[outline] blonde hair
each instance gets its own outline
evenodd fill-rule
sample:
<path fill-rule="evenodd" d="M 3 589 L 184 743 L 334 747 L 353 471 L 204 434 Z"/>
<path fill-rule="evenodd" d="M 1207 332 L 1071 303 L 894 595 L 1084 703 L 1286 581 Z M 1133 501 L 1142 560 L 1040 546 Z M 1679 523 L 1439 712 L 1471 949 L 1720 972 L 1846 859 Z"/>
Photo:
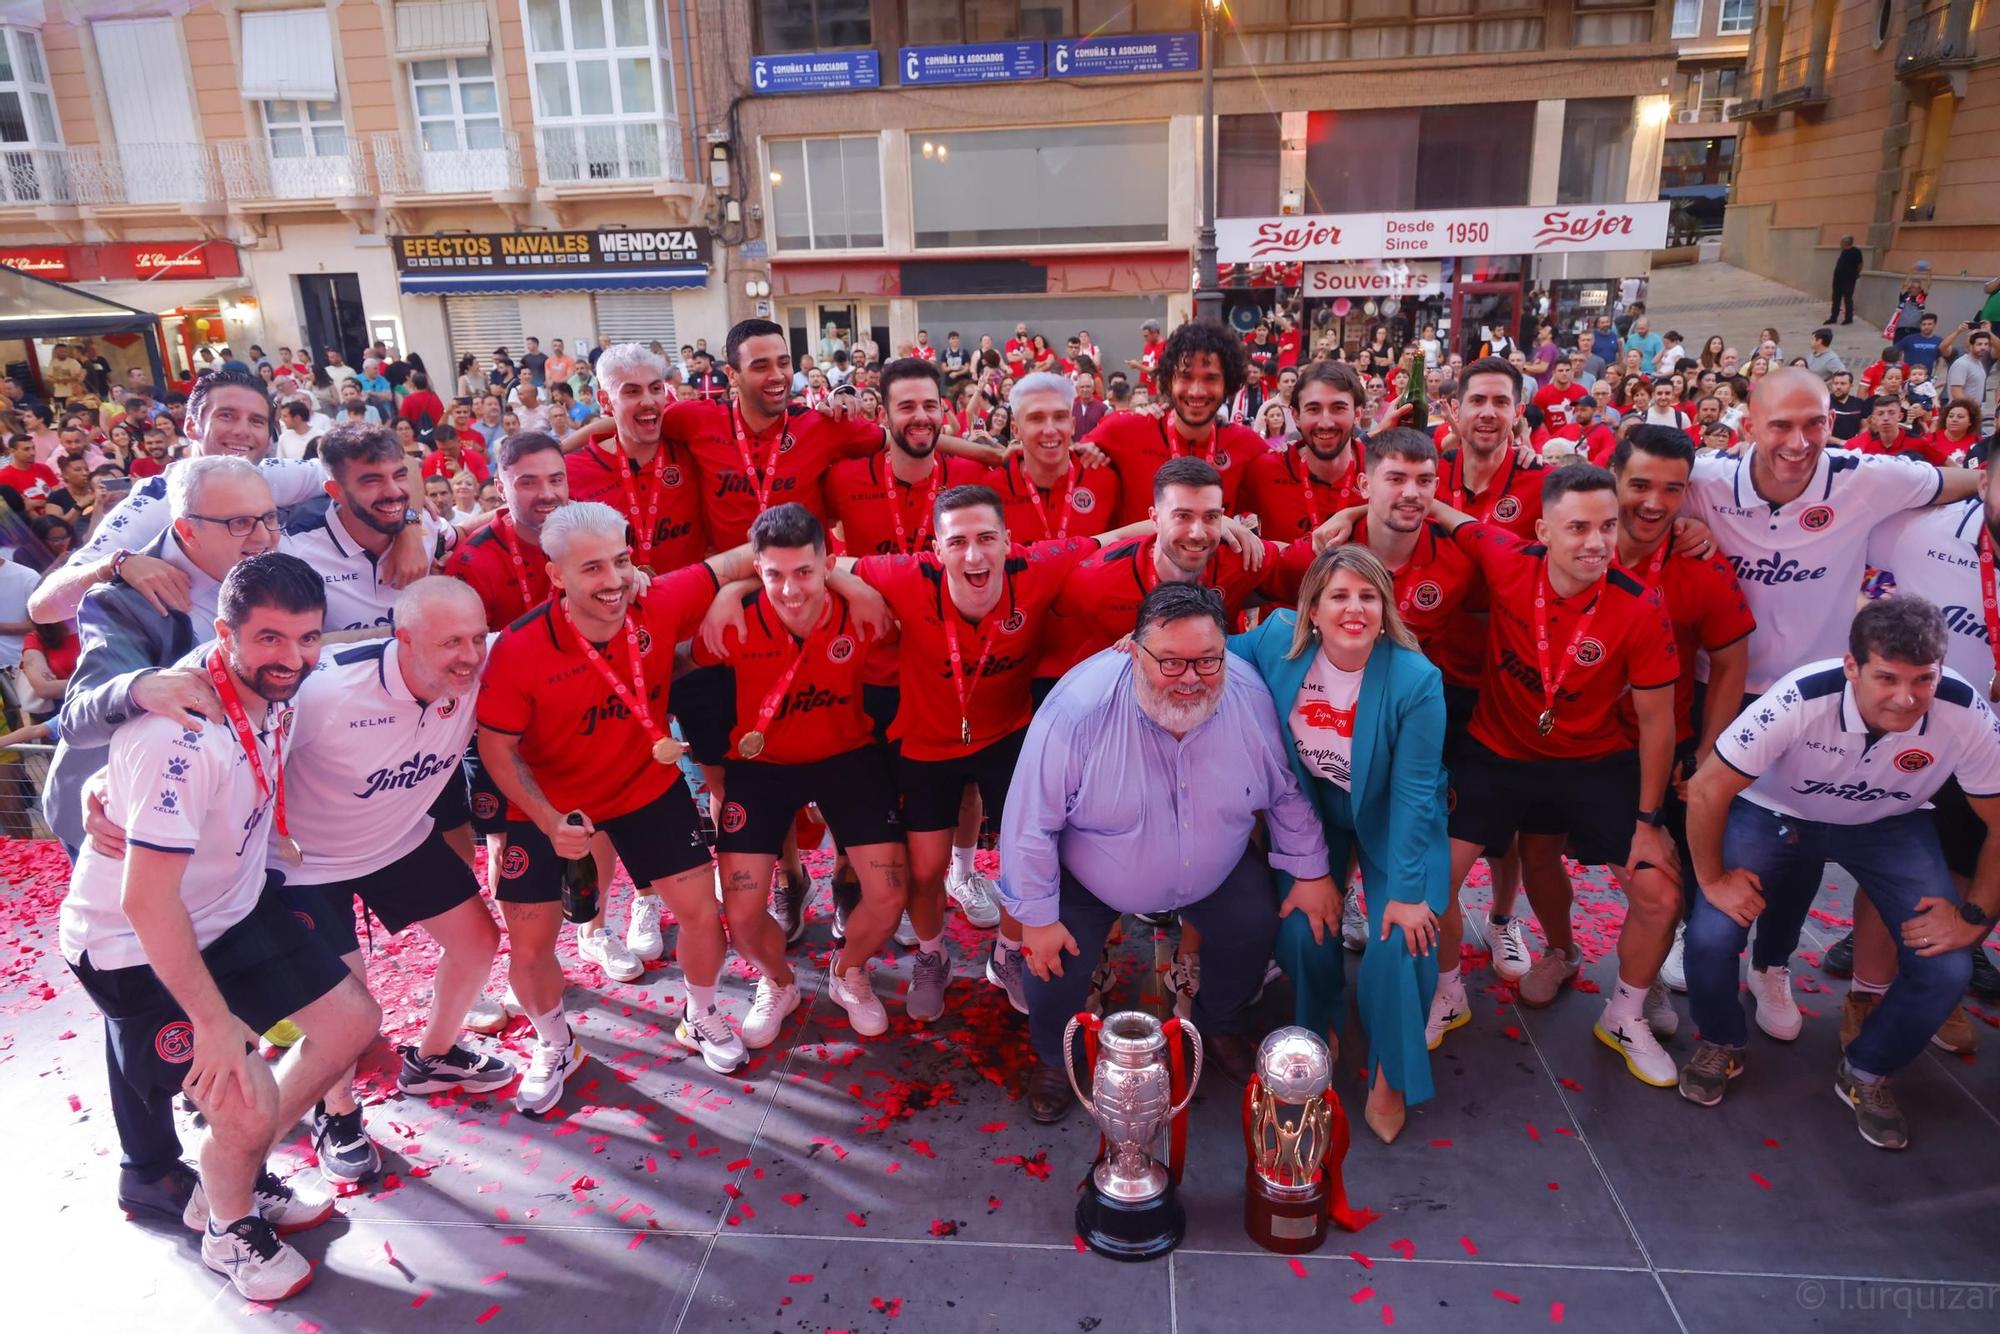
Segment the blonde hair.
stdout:
<path fill-rule="evenodd" d="M 1381 599 L 1384 636 L 1397 645 L 1413 651 L 1420 651 L 1419 644 L 1403 620 L 1397 606 L 1392 576 L 1376 555 L 1364 546 L 1351 544 L 1321 551 L 1302 578 L 1292 641 L 1286 653 L 1287 659 L 1295 659 L 1308 651 L 1318 636 L 1311 616 L 1318 600 L 1336 572 L 1346 570 L 1374 587 Z"/>

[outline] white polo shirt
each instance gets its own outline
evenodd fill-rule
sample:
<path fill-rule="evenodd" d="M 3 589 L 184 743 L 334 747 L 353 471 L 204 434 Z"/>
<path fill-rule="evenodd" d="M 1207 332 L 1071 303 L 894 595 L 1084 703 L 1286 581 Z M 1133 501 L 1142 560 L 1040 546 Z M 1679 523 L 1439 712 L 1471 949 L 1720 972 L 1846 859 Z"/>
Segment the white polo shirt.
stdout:
<path fill-rule="evenodd" d="M 1946 668 L 1931 707 L 1911 730 L 1870 737 L 1843 671 L 1841 658 L 1813 662 L 1783 677 L 1730 724 L 1717 739 L 1715 755 L 1754 781 L 1744 795 L 1756 804 L 1781 815 L 1828 824 L 1866 824 L 1922 808 L 1952 776 L 1969 796 L 2000 796 L 2000 726 L 1979 693 L 1959 674 Z"/>
<path fill-rule="evenodd" d="M 1983 501 L 1976 495 L 1947 506 L 1904 512 L 1877 525 L 1868 546 L 1867 565 L 1893 573 L 1897 593 L 1919 596 L 1938 607 L 1950 632 L 1946 665 L 1984 692 L 1994 674 L 1995 664 L 1984 615 L 1977 547 L 1983 527 Z"/>
<path fill-rule="evenodd" d="M 298 722 L 288 760 L 287 793 L 291 832 L 305 854 L 302 866 L 287 869 L 288 882 L 303 884 L 335 883 L 362 877 L 393 863 L 417 847 L 432 831 L 431 805 L 449 782 L 459 781 L 459 765 L 474 730 L 476 692 L 422 703 L 409 690 L 397 660 L 402 646 L 392 639 L 344 647 L 325 654 L 298 694 Z"/>
<path fill-rule="evenodd" d="M 1690 512 L 1708 524 L 1735 573 L 1758 626 L 1750 638 L 1746 690 L 1761 691 L 1801 663 L 1843 654 L 1873 527 L 1884 518 L 1933 503 L 1944 485 L 1941 473 L 1928 463 L 1900 456 L 1864 456 L 1845 450 L 1823 449 L 1815 474 L 1798 498 L 1777 507 L 1760 497 L 1752 484 L 1753 444 L 1738 457 L 1717 455 L 1696 458 L 1689 493 L 1699 508 Z"/>
<path fill-rule="evenodd" d="M 226 720 L 217 718 L 195 733 L 160 715 L 145 715 L 118 729 L 109 749 L 107 815 L 125 830 L 129 845 L 188 855 L 179 890 L 199 947 L 205 948 L 252 911 L 264 889 L 273 802 L 262 797 L 243 751 Z M 88 950 L 92 966 L 105 970 L 148 963 L 120 901 L 126 861 L 106 859 L 86 840 L 60 910 L 59 942 L 64 958 L 73 964 Z M 265 774 L 271 776 L 273 727 L 290 726 L 291 709 L 267 704 L 262 714 L 251 713 Z M 288 809 L 296 809 L 288 786 Z"/>
<path fill-rule="evenodd" d="M 325 630 L 332 631 L 393 625 L 392 607 L 400 591 L 381 577 L 376 556 L 358 544 L 339 518 L 342 507 L 334 501 L 320 517 L 286 530 L 284 549 L 308 562 L 323 578 L 327 602 Z M 435 557 L 443 554 L 440 525 L 428 511 L 421 511 L 427 545 Z"/>

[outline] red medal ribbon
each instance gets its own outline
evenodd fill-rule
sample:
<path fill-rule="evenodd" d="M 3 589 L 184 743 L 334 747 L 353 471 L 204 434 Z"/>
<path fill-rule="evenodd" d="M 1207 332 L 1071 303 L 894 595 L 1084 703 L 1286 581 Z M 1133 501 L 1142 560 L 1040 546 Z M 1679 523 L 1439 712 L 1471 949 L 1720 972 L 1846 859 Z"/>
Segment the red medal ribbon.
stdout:
<path fill-rule="evenodd" d="M 759 512 L 769 508 L 771 492 L 780 455 L 791 442 L 791 436 L 782 419 L 779 432 L 773 440 L 764 468 L 760 473 L 753 459 L 747 423 L 743 420 L 739 408 L 730 408 L 730 418 L 732 431 L 745 477 L 752 486 L 757 498 Z"/>
<path fill-rule="evenodd" d="M 656 744 L 666 738 L 666 733 L 650 715 L 644 700 L 646 691 L 639 639 L 631 609 L 627 610 L 624 627 L 631 681 L 629 685 L 620 677 L 606 658 L 580 631 L 564 598 L 558 602 L 566 624 L 591 665 L 610 686 L 616 697 L 637 721 L 650 740 Z"/>
<path fill-rule="evenodd" d="M 2000 686 L 2000 595 L 1996 594 L 1995 559 L 1990 531 L 1982 525 L 1978 549 L 1983 610 L 1990 648 L 1994 654 L 1995 670 L 1993 685 Z M 1995 692 L 1989 687 L 1989 697 Z"/>
<path fill-rule="evenodd" d="M 817 627 L 801 640 L 799 648 L 792 661 L 765 697 L 760 706 L 756 726 L 750 730 L 768 738 L 769 731 L 784 696 L 811 649 L 817 632 L 831 616 L 832 605 L 830 596 L 822 612 L 821 627 Z"/>
<path fill-rule="evenodd" d="M 1552 715 L 1560 688 L 1574 662 L 1574 654 L 1598 608 L 1599 598 L 1593 597 L 1589 607 L 1579 617 L 1559 669 L 1551 676 L 1550 645 L 1548 626 L 1548 601 L 1556 595 L 1548 576 L 1545 557 L 1539 576 L 1535 599 L 1537 646 L 1546 716 Z"/>
<path fill-rule="evenodd" d="M 969 684 L 962 673 L 962 656 L 957 630 L 958 613 L 955 606 L 950 605 L 947 592 L 943 624 L 948 643 L 952 679 L 961 714 L 961 744 L 970 745 L 969 703 L 992 657 L 994 638 L 990 633 L 982 636 L 981 652 Z"/>
<path fill-rule="evenodd" d="M 1051 524 L 1044 503 L 1041 490 L 1027 474 L 1024 463 L 1021 467 L 1021 476 L 1029 497 L 1044 526 L 1044 540 L 1065 540 L 1071 517 L 1074 511 L 1071 503 L 1076 486 L 1079 465 L 1072 464 L 1067 472 L 1063 498 L 1059 505 L 1061 516 L 1059 524 Z"/>
<path fill-rule="evenodd" d="M 494 525 L 496 535 L 510 558 L 522 599 L 524 612 L 538 605 L 532 593 L 530 577 L 525 560 L 520 550 L 518 537 L 512 530 L 512 522 L 510 514 L 504 523 L 496 518 Z"/>
<path fill-rule="evenodd" d="M 1449 490 L 1455 507 L 1468 514 L 1473 514 L 1471 506 L 1471 494 L 1465 480 L 1466 454 L 1462 445 L 1458 454 L 1457 478 Z M 1484 511 L 1473 516 L 1483 522 L 1491 522 L 1492 513 L 1506 487 L 1497 474 L 1493 485 L 1489 489 Z M 1514 466 L 1510 457 L 1508 467 Z"/>
<path fill-rule="evenodd" d="M 1307 448 L 1302 441 L 1299 446 L 1298 463 L 1298 475 L 1310 521 L 1309 531 L 1317 529 L 1324 520 L 1316 503 L 1309 464 L 1305 452 Z M 1355 490 L 1355 477 L 1359 470 L 1359 457 L 1351 453 L 1347 478 L 1344 485 L 1351 495 Z M 1356 448 L 1350 443 L 1350 450 Z"/>
<path fill-rule="evenodd" d="M 917 546 L 922 544 L 931 526 L 936 499 L 940 491 L 945 469 L 934 461 L 930 478 L 929 492 L 925 500 L 922 516 L 917 526 L 914 542 L 906 535 L 903 517 L 904 498 L 899 489 L 902 484 L 884 465 L 889 487 L 889 506 L 896 536 L 896 554 L 913 554 Z M 915 485 L 911 484 L 910 490 L 914 493 Z"/>
<path fill-rule="evenodd" d="M 625 451 L 621 442 L 614 442 L 619 462 L 618 471 L 624 496 L 628 520 L 636 529 L 636 558 L 640 565 L 649 567 L 659 509 L 665 488 L 664 477 L 667 450 L 666 443 L 662 440 L 651 463 L 642 467 L 636 464 Z M 647 500 L 642 523 L 635 470 L 647 478 Z"/>
<path fill-rule="evenodd" d="M 243 749 L 261 800 L 273 800 L 275 831 L 282 838 L 289 837 L 283 779 L 283 737 L 291 711 L 289 707 L 280 711 L 273 724 L 271 777 L 267 778 L 255 737 L 231 676 L 224 664 L 224 652 L 218 645 L 207 657 L 205 665 L 234 736 Z"/>
<path fill-rule="evenodd" d="M 1166 417 L 1162 416 L 1154 419 L 1170 458 L 1193 457 L 1192 448 L 1183 449 L 1178 433 L 1170 431 Z M 1214 467 L 1220 431 L 1211 423 L 1207 444 L 1200 457 Z"/>

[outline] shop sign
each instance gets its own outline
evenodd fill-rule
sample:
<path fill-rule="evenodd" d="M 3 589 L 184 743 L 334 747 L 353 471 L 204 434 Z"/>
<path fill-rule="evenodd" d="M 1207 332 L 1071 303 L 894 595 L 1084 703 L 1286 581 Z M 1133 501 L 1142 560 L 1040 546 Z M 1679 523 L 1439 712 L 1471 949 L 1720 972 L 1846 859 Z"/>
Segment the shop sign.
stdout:
<path fill-rule="evenodd" d="M 1437 261 L 1392 261 L 1366 262 L 1351 261 L 1305 265 L 1302 294 L 1307 297 L 1336 297 L 1433 296 L 1442 289 L 1442 265 Z"/>
<path fill-rule="evenodd" d="M 201 244 L 187 245 L 171 243 L 127 243 L 126 247 L 133 270 L 139 278 L 205 278 L 211 276 L 207 247 Z"/>
<path fill-rule="evenodd" d="M 909 47 L 901 48 L 902 84 L 908 86 L 1014 81 L 1038 79 L 1044 75 L 1044 45 L 1038 41 L 941 46 Z"/>
<path fill-rule="evenodd" d="M 0 246 L 0 263 L 47 280 L 83 283 L 112 280 L 229 278 L 242 276 L 234 245 L 224 242 L 192 240 L 113 242 L 60 246 Z"/>
<path fill-rule="evenodd" d="M 1665 245 L 1669 203 L 1650 202 L 1352 214 L 1223 219 L 1217 221 L 1219 259 L 1234 263 L 1255 263 L 1437 258 L 1460 255 L 1569 253 L 1656 249 Z"/>
<path fill-rule="evenodd" d="M 711 265 L 712 239 L 707 228 L 666 228 L 529 232 L 498 234 L 451 233 L 391 237 L 399 270 L 406 273 L 492 275 L 558 271 L 571 268 L 615 271 L 635 265 Z"/>
<path fill-rule="evenodd" d="M 72 276 L 68 246 L 12 246 L 0 248 L 0 264 L 35 277 L 56 281 L 68 281 Z"/>
<path fill-rule="evenodd" d="M 1165 33 L 1049 40 L 1048 61 L 1051 78 L 1081 78 L 1185 72 L 1200 69 L 1200 35 L 1196 32 Z"/>
<path fill-rule="evenodd" d="M 840 91 L 877 88 L 880 83 L 880 55 L 875 50 L 854 52 L 752 57 L 751 79 L 754 90 L 760 94 Z"/>

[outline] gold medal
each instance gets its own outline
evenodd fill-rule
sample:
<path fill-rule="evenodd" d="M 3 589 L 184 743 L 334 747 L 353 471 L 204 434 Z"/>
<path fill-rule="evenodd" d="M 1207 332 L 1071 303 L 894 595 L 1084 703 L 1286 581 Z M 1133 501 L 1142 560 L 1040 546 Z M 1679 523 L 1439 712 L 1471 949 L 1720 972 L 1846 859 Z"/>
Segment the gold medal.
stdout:
<path fill-rule="evenodd" d="M 745 733 L 738 744 L 738 752 L 745 759 L 754 759 L 764 751 L 766 738 L 762 732 L 754 729 Z"/>
<path fill-rule="evenodd" d="M 660 738 L 652 748 L 652 757 L 658 763 L 665 765 L 676 765 L 686 752 L 686 746 L 671 736 Z"/>
<path fill-rule="evenodd" d="M 277 842 L 277 850 L 280 856 L 284 861 L 294 864 L 302 863 L 303 857 L 302 849 L 295 839 L 288 835 L 280 837 Z"/>
<path fill-rule="evenodd" d="M 971 744 L 971 732 L 969 724 L 969 719 L 962 718 L 961 723 L 961 744 L 968 746 Z"/>
<path fill-rule="evenodd" d="M 1538 733 L 1543 736 L 1547 736 L 1552 732 L 1555 722 L 1554 710 L 1552 708 L 1543 710 L 1538 719 L 1537 724 Z"/>

